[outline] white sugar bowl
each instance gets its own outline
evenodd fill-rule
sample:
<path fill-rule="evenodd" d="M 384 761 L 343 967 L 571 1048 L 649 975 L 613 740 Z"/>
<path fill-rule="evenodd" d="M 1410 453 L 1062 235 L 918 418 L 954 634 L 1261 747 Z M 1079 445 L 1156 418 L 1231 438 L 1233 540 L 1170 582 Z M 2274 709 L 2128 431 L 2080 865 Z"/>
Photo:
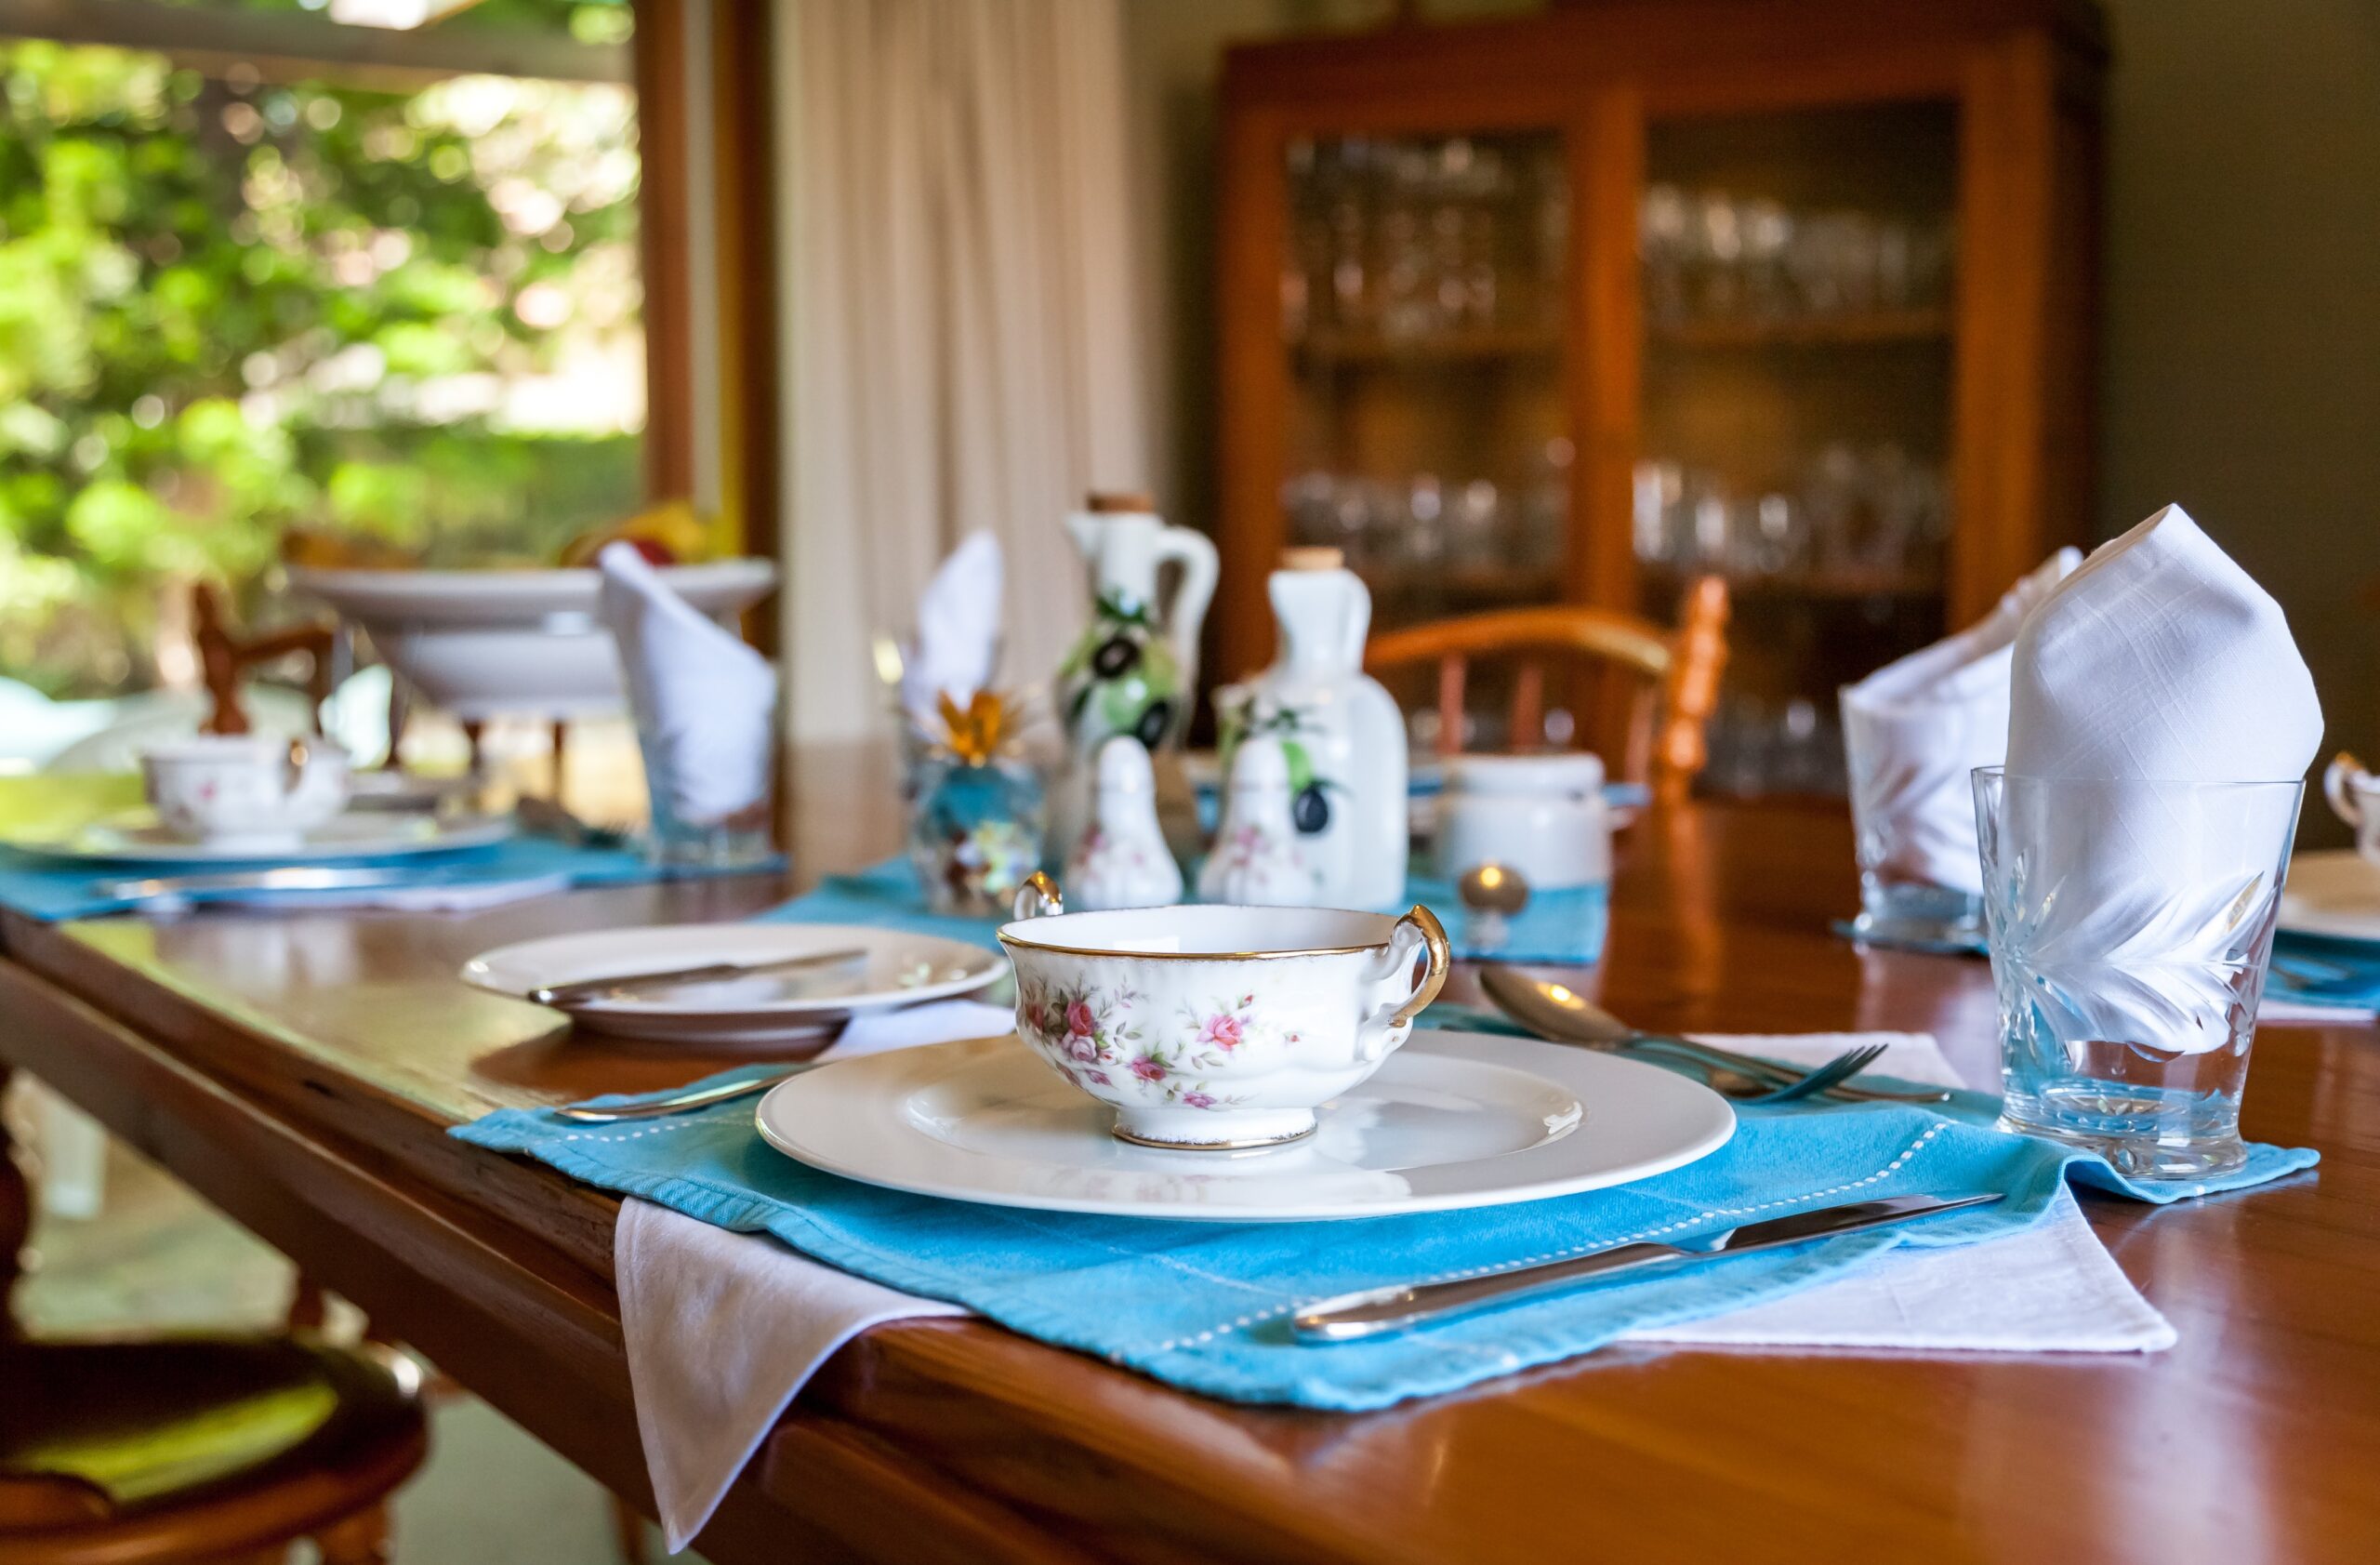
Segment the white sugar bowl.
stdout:
<path fill-rule="evenodd" d="M 1549 891 L 1606 882 L 1611 875 L 1610 826 L 1602 795 L 1605 775 L 1600 758 L 1587 751 L 1525 755 L 1466 755 L 1450 758 L 1437 806 L 1435 854 L 1438 875 L 1450 881 L 1486 864 L 1521 869 L 1534 888 Z"/>
<path fill-rule="evenodd" d="M 268 854 L 298 848 L 305 832 L 337 816 L 345 806 L 350 786 L 347 759 L 330 743 L 255 736 L 199 735 L 154 745 L 141 755 L 146 797 L 165 828 L 176 835 L 228 852 Z"/>
<path fill-rule="evenodd" d="M 1117 1111 L 1113 1134 L 1133 1144 L 1181 1149 L 1237 1149 L 1294 1141 L 1314 1132 L 1317 1106 L 1356 1086 L 1408 1038 L 1414 1018 L 1438 993 L 1451 966 L 1451 948 L 1438 922 L 1421 906 L 1398 916 L 1318 908 L 1197 906 L 1065 914 L 1047 876 L 1037 875 L 1019 895 L 1019 918 L 998 932 L 1015 967 L 1019 1036 L 1070 1083 Z"/>

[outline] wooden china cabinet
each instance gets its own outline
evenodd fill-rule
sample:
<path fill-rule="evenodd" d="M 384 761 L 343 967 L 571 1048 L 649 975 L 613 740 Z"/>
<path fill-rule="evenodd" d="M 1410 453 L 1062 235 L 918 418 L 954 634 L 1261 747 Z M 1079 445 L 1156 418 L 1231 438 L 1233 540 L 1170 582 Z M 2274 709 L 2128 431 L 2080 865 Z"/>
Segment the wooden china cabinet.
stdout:
<path fill-rule="evenodd" d="M 2094 7 L 2054 0 L 1575 0 L 1522 19 L 1264 43 L 1231 50 L 1224 73 L 1221 278 L 1223 420 L 1217 673 L 1236 676 L 1263 663 L 1274 641 L 1263 579 L 1283 545 L 1335 544 L 1370 582 L 1382 628 L 1509 604 L 1570 600 L 1671 617 L 1684 579 L 1715 570 L 1733 589 L 1732 662 L 1706 785 L 1728 793 L 1840 789 L 1835 687 L 1978 615 L 2055 546 L 2084 540 L 2090 524 L 2096 251 L 2104 31 Z"/>

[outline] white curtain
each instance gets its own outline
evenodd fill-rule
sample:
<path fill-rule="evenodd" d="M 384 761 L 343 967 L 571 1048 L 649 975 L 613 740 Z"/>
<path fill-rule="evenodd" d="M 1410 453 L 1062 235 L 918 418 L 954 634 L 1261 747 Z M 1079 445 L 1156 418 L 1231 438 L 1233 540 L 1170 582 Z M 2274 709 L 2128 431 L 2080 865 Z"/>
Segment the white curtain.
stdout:
<path fill-rule="evenodd" d="M 938 559 L 972 527 L 989 527 L 1004 545 L 1008 579 L 1002 684 L 1042 680 L 1083 619 L 1081 571 L 1059 523 L 1090 488 L 1146 488 L 1145 432 L 1131 310 L 1119 0 L 781 0 L 787 289 L 787 634 L 791 721 L 798 737 L 852 736 L 880 723 L 886 708 L 867 651 L 871 632 L 908 630 L 917 594 Z"/>

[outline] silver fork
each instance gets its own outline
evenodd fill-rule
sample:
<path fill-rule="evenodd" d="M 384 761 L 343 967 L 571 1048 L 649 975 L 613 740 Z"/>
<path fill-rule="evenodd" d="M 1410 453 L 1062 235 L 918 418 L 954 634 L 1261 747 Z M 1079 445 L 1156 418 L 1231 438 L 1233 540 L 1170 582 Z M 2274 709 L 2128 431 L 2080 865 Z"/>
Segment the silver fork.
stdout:
<path fill-rule="evenodd" d="M 1747 1095 L 1728 1094 L 1734 1102 L 1749 1106 L 1771 1106 L 1793 1101 L 1824 1092 L 1867 1068 L 1885 1051 L 1883 1044 L 1867 1044 L 1849 1049 L 1786 1085 Z"/>

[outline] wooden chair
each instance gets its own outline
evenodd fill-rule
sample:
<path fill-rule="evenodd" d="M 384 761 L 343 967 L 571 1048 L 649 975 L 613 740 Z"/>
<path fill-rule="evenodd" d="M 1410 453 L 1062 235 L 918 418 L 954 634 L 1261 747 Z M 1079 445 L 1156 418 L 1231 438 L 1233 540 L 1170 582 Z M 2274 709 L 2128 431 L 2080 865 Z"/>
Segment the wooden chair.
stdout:
<path fill-rule="evenodd" d="M 29 1220 L 29 1189 L 0 1134 L 0 1565 L 280 1565 L 297 1539 L 311 1539 L 325 1565 L 383 1565 L 387 1558 L 386 1498 L 422 1462 L 428 1440 L 412 1363 L 376 1345 L 350 1351 L 292 1335 L 174 1337 L 145 1341 L 35 1342 L 19 1336 L 6 1307 Z"/>
<path fill-rule="evenodd" d="M 309 690 L 317 715 L 333 689 L 336 630 L 328 625 L 314 622 L 244 639 L 231 630 L 220 595 L 212 584 L 201 582 L 192 587 L 192 618 L 203 679 L 213 707 L 203 731 L 213 734 L 234 735 L 248 733 L 250 724 L 240 699 L 240 689 L 249 668 L 302 653 L 310 658 Z"/>
<path fill-rule="evenodd" d="M 1509 745 L 1519 749 L 1545 741 L 1545 673 L 1549 661 L 1594 666 L 1621 676 L 1621 721 L 1601 725 L 1613 776 L 1649 783 L 1662 798 L 1681 794 L 1708 760 L 1705 731 L 1726 657 L 1727 589 L 1720 577 L 1700 577 L 1687 584 L 1674 631 L 1632 615 L 1576 605 L 1551 605 L 1490 612 L 1421 625 L 1375 636 L 1367 646 L 1366 668 L 1376 673 L 1435 662 L 1440 754 L 1455 754 L 1463 748 L 1466 685 L 1472 662 L 1487 658 L 1518 660 L 1511 696 Z"/>

